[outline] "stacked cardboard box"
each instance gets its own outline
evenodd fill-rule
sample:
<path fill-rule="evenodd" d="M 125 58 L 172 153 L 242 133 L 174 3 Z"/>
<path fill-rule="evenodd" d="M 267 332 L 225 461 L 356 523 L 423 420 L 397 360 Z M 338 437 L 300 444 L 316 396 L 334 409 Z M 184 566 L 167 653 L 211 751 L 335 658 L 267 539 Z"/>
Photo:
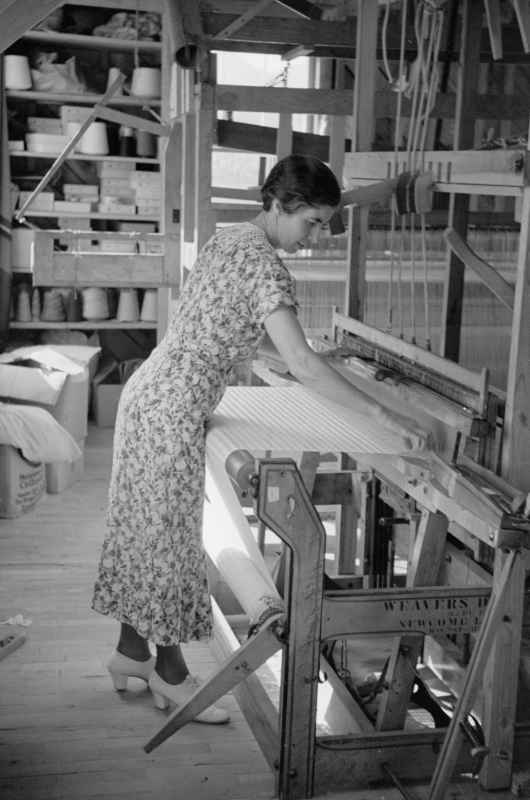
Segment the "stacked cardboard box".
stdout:
<path fill-rule="evenodd" d="M 84 442 L 87 432 L 89 382 L 96 372 L 100 348 L 52 345 L 21 348 L 3 356 L 0 366 L 0 396 L 21 405 L 35 405 L 44 408 L 69 433 L 81 451 L 81 456 L 72 462 L 64 461 L 35 465 L 28 462 L 19 456 L 14 448 L 4 446 L 0 447 L 0 494 L 2 494 L 2 477 L 11 474 L 16 481 L 9 480 L 10 491 L 6 495 L 11 498 L 9 508 L 2 510 L 0 502 L 0 516 L 18 516 L 34 506 L 44 491 L 59 493 L 83 477 L 84 459 Z M 12 473 L 7 472 L 2 466 L 12 468 Z"/>
<path fill-rule="evenodd" d="M 47 192 L 43 191 L 36 196 L 31 205 L 31 209 L 34 211 L 43 211 L 54 212 L 54 203 L 55 197 L 53 192 Z M 21 191 L 18 200 L 18 207 L 22 208 L 33 192 L 27 191 Z"/>
<path fill-rule="evenodd" d="M 161 211 L 162 197 L 162 182 L 160 172 L 134 171 L 131 174 L 131 186 L 134 191 L 135 201 L 139 215 L 160 215 Z"/>
<path fill-rule="evenodd" d="M 99 201 L 99 189 L 97 185 L 83 184 L 73 184 L 65 183 L 63 187 L 64 200 L 56 200 L 54 204 L 54 210 L 63 213 L 89 213 L 97 209 L 97 205 Z"/>
<path fill-rule="evenodd" d="M 134 164 L 130 162 L 106 161 L 98 164 L 100 201 L 98 207 L 99 212 L 107 214 L 135 214 L 134 194 L 130 186 L 130 175 L 134 168 Z"/>

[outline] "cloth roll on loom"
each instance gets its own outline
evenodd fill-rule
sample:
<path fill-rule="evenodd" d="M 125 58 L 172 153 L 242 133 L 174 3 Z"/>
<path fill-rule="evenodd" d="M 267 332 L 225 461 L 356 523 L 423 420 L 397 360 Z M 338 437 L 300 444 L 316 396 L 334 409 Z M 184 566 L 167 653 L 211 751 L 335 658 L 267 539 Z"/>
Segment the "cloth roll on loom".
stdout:
<path fill-rule="evenodd" d="M 227 467 L 243 488 L 251 486 L 255 455 L 262 451 L 291 452 L 294 458 L 305 451 L 322 452 L 347 452 L 353 455 L 365 453 L 403 454 L 402 439 L 362 414 L 322 399 L 314 392 L 303 387 L 282 388 L 274 387 L 229 387 L 207 427 L 206 440 L 206 497 L 204 524 L 204 546 L 250 619 L 251 627 L 258 626 L 272 615 L 283 612 L 283 602 L 274 585 L 227 471 Z"/>

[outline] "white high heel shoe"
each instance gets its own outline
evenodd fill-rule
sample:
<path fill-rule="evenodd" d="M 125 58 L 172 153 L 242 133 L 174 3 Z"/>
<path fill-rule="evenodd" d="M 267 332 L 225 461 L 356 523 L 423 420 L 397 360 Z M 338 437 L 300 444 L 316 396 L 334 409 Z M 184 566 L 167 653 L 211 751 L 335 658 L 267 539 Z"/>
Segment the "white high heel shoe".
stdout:
<path fill-rule="evenodd" d="M 169 684 L 162 679 L 155 670 L 153 671 L 148 682 L 150 688 L 154 696 L 157 708 L 165 709 L 170 705 L 178 706 L 184 703 L 196 690 L 201 685 L 202 681 L 198 676 L 188 675 L 182 683 L 175 685 Z M 220 724 L 228 722 L 230 718 L 228 712 L 213 705 L 206 709 L 195 717 L 193 721 L 208 724 Z"/>
<path fill-rule="evenodd" d="M 115 651 L 108 662 L 107 667 L 112 678 L 115 689 L 119 691 L 127 689 L 127 681 L 129 677 L 136 677 L 148 682 L 151 673 L 153 673 L 156 662 L 156 656 L 151 657 L 148 661 L 140 662 L 129 658 L 116 651 Z"/>

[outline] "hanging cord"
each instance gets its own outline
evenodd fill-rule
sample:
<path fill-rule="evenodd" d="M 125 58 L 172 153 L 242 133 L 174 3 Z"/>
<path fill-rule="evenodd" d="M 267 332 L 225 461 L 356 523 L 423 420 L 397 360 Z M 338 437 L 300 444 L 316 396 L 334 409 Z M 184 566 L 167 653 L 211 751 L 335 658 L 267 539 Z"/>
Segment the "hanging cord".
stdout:
<path fill-rule="evenodd" d="M 398 77 L 397 82 L 392 79 L 386 56 L 387 48 L 386 42 L 390 0 L 387 0 L 386 12 L 385 14 L 386 24 L 383 29 L 383 51 L 389 80 L 393 87 L 398 91 L 396 121 L 394 135 L 394 153 L 392 177 L 397 177 L 398 171 L 398 158 L 401 128 L 401 123 L 403 88 L 402 79 L 404 68 L 405 45 L 406 39 L 406 25 L 408 0 L 403 0 L 400 45 L 400 57 Z M 390 250 L 390 268 L 388 302 L 388 314 L 387 331 L 392 333 L 393 325 L 394 279 L 394 253 L 396 226 L 396 211 L 394 197 L 391 201 L 391 227 Z"/>
<path fill-rule="evenodd" d="M 415 129 L 413 143 L 413 151 L 416 155 L 419 148 L 420 149 L 419 143 L 427 126 L 428 121 L 431 83 L 430 68 L 433 51 L 435 47 L 436 25 L 435 18 L 424 7 L 423 18 L 422 33 L 428 40 L 426 53 L 419 66 L 421 88 L 418 113 L 415 123 Z M 419 165 L 415 161 L 415 167 Z"/>
<path fill-rule="evenodd" d="M 415 170 L 418 166 L 417 159 L 417 153 L 423 114 L 423 108 L 429 92 L 428 69 L 433 47 L 432 33 L 434 29 L 432 24 L 428 41 L 427 50 L 424 57 L 424 41 L 427 37 L 430 19 L 427 8 L 423 5 L 418 11 L 415 27 L 418 44 L 416 79 L 414 90 L 413 110 L 411 114 L 410 142 L 411 146 L 409 167 Z M 412 329 L 411 342 L 416 345 L 416 317 L 415 294 L 416 275 L 415 264 L 415 249 L 416 245 L 415 228 L 416 221 L 414 212 L 410 218 L 410 255 L 411 271 L 410 282 L 411 304 L 411 323 Z"/>
<path fill-rule="evenodd" d="M 429 0 L 424 0 L 417 8 L 415 19 L 415 30 L 418 54 L 410 75 L 411 79 L 406 90 L 408 96 L 412 95 L 412 107 L 407 145 L 407 169 L 414 170 L 424 167 L 424 154 L 427 131 L 431 112 L 434 106 L 439 81 L 438 60 L 442 30 L 443 14 L 437 6 Z M 416 311 L 415 306 L 416 258 L 415 215 L 412 213 L 410 222 L 411 228 L 411 309 L 412 343 L 416 343 Z M 426 348 L 431 349 L 430 325 L 428 306 L 428 294 L 426 248 L 426 236 L 425 217 L 420 215 L 422 251 L 426 336 Z"/>
<path fill-rule="evenodd" d="M 411 214 L 410 227 L 411 266 L 411 277 L 410 281 L 411 299 L 411 317 L 412 333 L 411 340 L 412 344 L 416 344 L 416 320 L 415 297 L 415 284 L 416 280 L 415 275 L 415 213 Z"/>
<path fill-rule="evenodd" d="M 398 299 L 400 338 L 404 340 L 404 329 L 402 287 L 403 268 L 404 250 L 405 234 L 406 230 L 405 221 L 405 215 L 403 215 L 401 222 L 401 230 L 400 245 L 398 265 Z"/>
<path fill-rule="evenodd" d="M 427 107 L 424 113 L 422 134 L 420 141 L 420 153 L 422 169 L 424 165 L 424 157 L 426 138 L 429 121 L 434 106 L 440 78 L 438 62 L 443 26 L 443 12 L 436 8 L 432 16 L 431 39 L 433 45 L 431 58 L 432 64 L 430 72 L 429 87 L 427 97 Z M 428 273 L 426 245 L 426 233 L 425 214 L 420 214 L 422 258 L 423 264 L 423 287 L 425 322 L 425 345 L 427 350 L 431 351 L 432 347 L 430 329 L 429 298 Z"/>
<path fill-rule="evenodd" d="M 422 248 L 423 268 L 424 305 L 425 311 L 426 344 L 426 350 L 431 351 L 430 323 L 429 312 L 428 272 L 427 266 L 426 243 L 426 237 L 425 214 L 420 214 L 422 236 L 421 237 Z"/>
<path fill-rule="evenodd" d="M 139 0 L 136 0 L 135 21 L 136 38 L 134 50 L 134 59 L 135 69 L 138 69 L 140 65 L 139 62 L 139 38 L 140 34 L 139 15 Z"/>

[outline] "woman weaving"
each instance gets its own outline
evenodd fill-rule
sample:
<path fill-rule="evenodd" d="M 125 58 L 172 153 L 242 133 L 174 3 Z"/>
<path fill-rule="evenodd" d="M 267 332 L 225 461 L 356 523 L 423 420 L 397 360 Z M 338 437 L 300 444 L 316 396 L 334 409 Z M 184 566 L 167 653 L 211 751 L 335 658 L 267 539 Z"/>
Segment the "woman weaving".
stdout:
<path fill-rule="evenodd" d="M 221 229 L 204 246 L 180 296 L 177 310 L 163 340 L 127 383 L 122 394 L 116 426 L 107 531 L 92 608 L 122 623 L 117 649 L 107 665 L 116 689 L 126 689 L 127 677 L 141 677 L 149 683 L 158 707 L 183 703 L 197 686 L 197 678 L 190 675 L 181 651 L 181 643 L 208 638 L 213 630 L 202 537 L 205 458 L 204 426 L 221 399 L 236 365 L 254 355 L 266 336 L 295 377 L 324 396 L 366 414 L 402 437 L 404 448 L 421 449 L 427 442 L 413 420 L 394 415 L 355 388 L 309 347 L 296 315 L 297 302 L 293 295 L 291 277 L 275 250 L 281 249 L 291 254 L 314 243 L 340 203 L 341 190 L 331 170 L 316 158 L 290 155 L 274 167 L 262 188 L 263 210 L 252 222 Z M 195 719 L 200 722 L 219 724 L 228 720 L 227 712 L 212 705 Z M 148 642 L 156 644 L 157 657 L 151 656 Z"/>

